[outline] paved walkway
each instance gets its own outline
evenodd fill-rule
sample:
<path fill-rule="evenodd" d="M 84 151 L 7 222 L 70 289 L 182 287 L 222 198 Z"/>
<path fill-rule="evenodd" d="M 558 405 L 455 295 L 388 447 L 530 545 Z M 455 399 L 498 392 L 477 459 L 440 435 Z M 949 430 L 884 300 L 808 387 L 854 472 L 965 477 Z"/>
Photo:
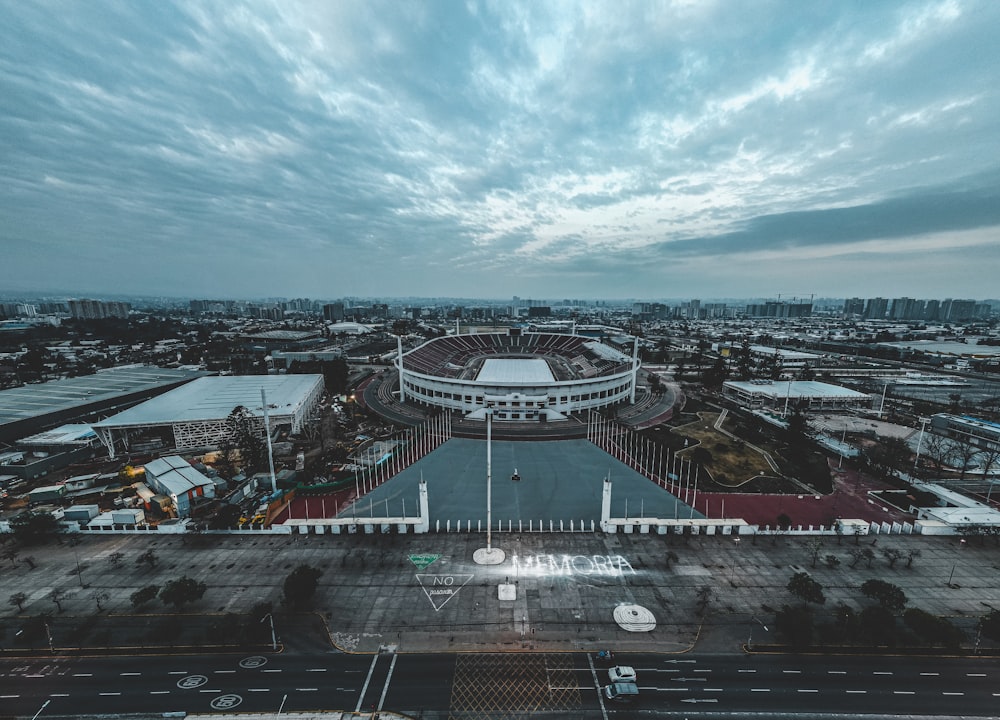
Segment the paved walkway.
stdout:
<path fill-rule="evenodd" d="M 71 646 L 60 629 L 96 616 L 132 614 L 129 596 L 139 588 L 188 575 L 208 584 L 208 592 L 186 612 L 243 613 L 262 600 L 280 605 L 282 583 L 293 567 L 304 562 L 324 571 L 314 605 L 337 645 L 346 650 L 368 652 L 392 645 L 403 651 L 591 650 L 602 648 L 672 652 L 739 652 L 753 616 L 770 617 L 772 610 L 794 600 L 784 588 L 794 571 L 806 570 L 825 587 L 828 608 L 842 601 L 858 609 L 868 603 L 858 589 L 865 580 L 878 577 L 903 587 L 913 607 L 953 618 L 968 627 L 991 607 L 1000 607 L 1000 573 L 996 573 L 997 549 L 992 540 L 962 545 L 956 537 L 880 537 L 875 553 L 889 547 L 921 551 L 908 569 L 905 558 L 892 569 L 879 553 L 869 569 L 865 561 L 849 568 L 854 538 L 826 541 L 821 553 L 837 555 L 839 567 L 811 566 L 807 537 L 745 538 L 738 546 L 729 537 L 673 538 L 640 534 L 494 534 L 493 543 L 508 554 L 504 564 L 486 567 L 473 563 L 473 551 L 485 545 L 485 535 L 469 534 L 406 536 L 212 536 L 185 545 L 179 537 L 115 536 L 88 537 L 76 548 L 55 545 L 31 549 L 35 570 L 20 560 L 3 568 L 5 602 L 0 610 L 0 647 L 11 648 L 22 617 L 51 613 L 55 647 Z M 612 614 L 619 604 L 635 604 L 650 611 L 657 625 L 652 632 L 636 633 L 620 629 Z M 151 548 L 161 560 L 154 569 L 135 565 L 135 558 Z M 709 587 L 712 595 L 702 622 L 698 610 L 699 589 Z M 305 629 L 293 645 L 315 647 L 322 639 Z M 23 616 L 5 597 L 19 591 L 26 596 Z M 515 599 L 498 600 L 498 585 L 515 585 Z M 277 633 L 293 632 L 290 619 L 284 628 L 279 608 Z M 50 597 L 53 589 L 61 591 L 61 613 Z M 75 572 L 78 558 L 83 574 L 83 589 Z M 157 600 L 150 611 L 169 615 Z M 111 559 L 117 551 L 125 556 L 116 567 Z M 95 595 L 100 594 L 102 610 L 97 611 Z"/>

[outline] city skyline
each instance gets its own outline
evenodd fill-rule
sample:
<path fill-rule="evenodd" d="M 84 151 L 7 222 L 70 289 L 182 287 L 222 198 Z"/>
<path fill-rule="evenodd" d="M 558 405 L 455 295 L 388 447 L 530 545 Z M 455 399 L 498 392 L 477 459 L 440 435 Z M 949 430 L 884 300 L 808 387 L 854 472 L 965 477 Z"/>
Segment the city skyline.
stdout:
<path fill-rule="evenodd" d="M 991 36 L 1000 16 L 995 3 L 953 1 L 867 5 L 774 3 L 739 12 L 724 3 L 486 4 L 272 3 L 99 5 L 7 4 L 0 32 L 0 157 L 4 190 L 0 192 L 0 290 L 33 293 L 73 287 L 80 297 L 127 294 L 184 297 L 601 297 L 638 299 L 785 296 L 955 298 L 995 298 L 995 268 L 1000 266 L 1000 110 L 995 80 L 1000 74 L 1000 52 Z"/>

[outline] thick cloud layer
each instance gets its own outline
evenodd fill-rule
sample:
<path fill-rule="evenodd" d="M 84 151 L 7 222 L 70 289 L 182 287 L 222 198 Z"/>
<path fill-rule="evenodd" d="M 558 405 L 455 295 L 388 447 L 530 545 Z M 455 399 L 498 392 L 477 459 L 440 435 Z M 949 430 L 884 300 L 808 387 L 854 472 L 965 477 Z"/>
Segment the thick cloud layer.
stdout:
<path fill-rule="evenodd" d="M 5 3 L 0 32 L 0 287 L 212 296 L 440 295 L 498 297 L 662 297 L 813 293 L 829 295 L 995 296 L 1000 237 L 1000 11 L 996 2 L 621 2 L 261 2 L 235 3 Z"/>

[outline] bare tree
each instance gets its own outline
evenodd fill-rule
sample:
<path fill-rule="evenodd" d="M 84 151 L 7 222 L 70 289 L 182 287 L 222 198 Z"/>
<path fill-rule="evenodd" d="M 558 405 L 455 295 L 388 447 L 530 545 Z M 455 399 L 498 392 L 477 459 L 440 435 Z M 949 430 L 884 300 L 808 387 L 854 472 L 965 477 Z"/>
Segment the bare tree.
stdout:
<path fill-rule="evenodd" d="M 104 591 L 97 591 L 93 593 L 93 598 L 95 602 L 98 611 L 103 611 L 102 603 L 107 601 L 110 596 L 108 592 Z"/>
<path fill-rule="evenodd" d="M 959 470 L 959 479 L 963 481 L 973 461 L 980 451 L 980 448 L 971 442 L 971 439 L 964 437 L 954 443 L 954 458 Z"/>
<path fill-rule="evenodd" d="M 907 559 L 906 568 L 911 568 L 914 559 L 923 555 L 919 549 L 910 549 L 907 553 Z"/>
<path fill-rule="evenodd" d="M 23 604 L 27 599 L 27 595 L 23 592 L 15 592 L 9 596 L 9 604 L 17 606 L 19 612 L 23 612 Z"/>
<path fill-rule="evenodd" d="M 954 445 L 951 440 L 940 435 L 929 433 L 925 437 L 925 441 L 923 445 L 924 452 L 923 455 L 930 463 L 936 474 L 941 475 L 944 471 L 944 469 L 953 463 Z"/>
<path fill-rule="evenodd" d="M 903 557 L 903 553 L 899 550 L 895 548 L 884 548 L 882 551 L 883 556 L 887 559 L 890 568 L 894 568 L 896 562 Z"/>
<path fill-rule="evenodd" d="M 117 568 L 121 563 L 125 556 L 123 552 L 118 551 L 111 553 L 108 557 L 110 563 L 113 568 Z"/>
<path fill-rule="evenodd" d="M 50 600 L 57 606 L 57 610 L 61 613 L 63 610 L 61 603 L 65 593 L 61 588 L 55 588 L 50 591 L 49 596 Z"/>

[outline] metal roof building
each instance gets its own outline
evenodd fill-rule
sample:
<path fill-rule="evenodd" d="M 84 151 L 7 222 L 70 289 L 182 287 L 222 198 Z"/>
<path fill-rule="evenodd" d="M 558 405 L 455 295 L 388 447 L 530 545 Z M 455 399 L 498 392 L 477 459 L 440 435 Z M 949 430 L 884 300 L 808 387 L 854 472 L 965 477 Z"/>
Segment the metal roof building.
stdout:
<path fill-rule="evenodd" d="M 299 432 L 320 401 L 324 388 L 323 375 L 264 375 L 259 376 L 239 376 L 205 377 L 93 425 L 94 429 L 112 457 L 118 452 L 130 450 L 135 442 L 154 435 L 162 439 L 165 446 L 183 450 L 217 448 L 228 435 L 227 418 L 236 407 L 243 406 L 259 419 L 260 432 L 263 437 L 263 409 L 260 390 L 266 391 L 270 429 L 289 424 L 293 433 Z"/>
<path fill-rule="evenodd" d="M 154 366 L 134 365 L 101 370 L 94 374 L 36 384 L 0 391 L 0 442 L 9 442 L 72 422 L 76 422 L 103 413 L 117 412 L 206 374 L 201 371 L 158 368 Z"/>
<path fill-rule="evenodd" d="M 870 395 L 836 385 L 815 381 L 726 381 L 723 385 L 723 396 L 733 399 L 745 407 L 754 408 L 767 407 L 780 410 L 787 402 L 793 406 L 801 404 L 805 409 L 816 410 L 827 410 L 841 408 L 868 406 L 872 400 Z"/>

